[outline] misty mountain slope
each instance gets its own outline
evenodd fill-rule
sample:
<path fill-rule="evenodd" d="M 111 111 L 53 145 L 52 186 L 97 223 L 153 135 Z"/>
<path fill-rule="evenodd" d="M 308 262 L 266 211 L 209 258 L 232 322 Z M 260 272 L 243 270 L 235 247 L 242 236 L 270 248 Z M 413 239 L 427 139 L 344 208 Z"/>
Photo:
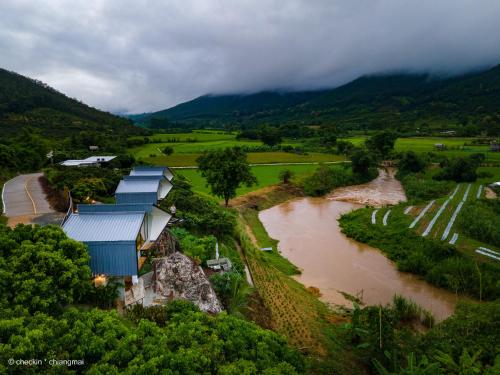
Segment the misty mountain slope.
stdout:
<path fill-rule="evenodd" d="M 203 96 L 163 111 L 138 116 L 135 121 L 144 123 L 153 118 L 164 118 L 181 124 L 219 126 L 230 124 L 258 125 L 263 123 L 276 124 L 294 123 L 307 125 L 324 124 L 333 124 L 350 129 L 398 127 L 408 127 L 423 121 L 447 123 L 448 122 L 483 121 L 485 116 L 498 116 L 500 112 L 500 65 L 491 69 L 452 78 L 441 79 L 421 74 L 394 74 L 362 77 L 335 89 L 305 92 L 283 93 L 265 92 L 247 95 L 211 95 Z"/>
<path fill-rule="evenodd" d="M 40 82 L 6 70 L 0 69 L 0 136 L 6 136 L 17 133 L 22 127 L 29 126 L 39 129 L 43 135 L 57 138 L 67 136 L 83 130 L 91 130 L 108 133 L 134 132 L 136 128 L 127 120 L 105 112 L 97 110 L 69 97 Z"/>

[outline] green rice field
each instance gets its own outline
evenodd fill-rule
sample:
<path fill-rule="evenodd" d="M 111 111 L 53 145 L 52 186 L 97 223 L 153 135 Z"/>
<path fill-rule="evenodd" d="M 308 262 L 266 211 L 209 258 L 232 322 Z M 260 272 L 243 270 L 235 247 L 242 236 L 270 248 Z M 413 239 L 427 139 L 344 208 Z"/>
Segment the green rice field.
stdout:
<path fill-rule="evenodd" d="M 467 138 L 435 137 L 411 137 L 409 138 L 398 138 L 395 144 L 395 150 L 400 152 L 409 151 L 413 151 L 419 153 L 435 152 L 444 155 L 448 157 L 465 156 L 475 153 L 485 153 L 487 162 L 500 162 L 500 152 L 490 152 L 489 146 L 483 145 L 474 146 L 470 145 L 475 138 Z M 368 137 L 353 137 L 344 139 L 360 147 Z M 437 150 L 435 145 L 439 143 L 444 144 L 446 148 L 445 150 Z"/>

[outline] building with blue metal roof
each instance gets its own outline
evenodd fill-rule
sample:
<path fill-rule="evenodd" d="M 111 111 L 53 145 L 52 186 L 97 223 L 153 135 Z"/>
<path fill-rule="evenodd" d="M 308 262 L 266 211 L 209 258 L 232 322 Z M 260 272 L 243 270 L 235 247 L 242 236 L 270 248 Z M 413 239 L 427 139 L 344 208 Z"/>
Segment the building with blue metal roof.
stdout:
<path fill-rule="evenodd" d="M 138 260 L 139 258 L 138 251 L 143 244 L 146 233 L 144 212 L 120 212 L 116 213 L 72 213 L 63 224 L 63 229 L 70 238 L 85 243 L 89 250 L 91 271 L 95 275 L 124 276 L 137 276 L 139 268 Z"/>
<path fill-rule="evenodd" d="M 99 204 L 95 205 L 83 204 L 78 204 L 77 209 L 78 213 L 102 213 L 125 212 L 144 212 L 146 215 L 146 242 L 153 242 L 157 240 L 159 236 L 167 226 L 173 216 L 155 205 L 147 204 Z"/>
<path fill-rule="evenodd" d="M 168 181 L 172 180 L 174 176 L 172 171 L 167 167 L 162 166 L 152 167 L 142 166 L 138 166 L 133 168 L 133 169 L 130 173 L 131 176 L 156 176 L 161 175 L 165 177 Z"/>
<path fill-rule="evenodd" d="M 132 204 L 144 203 L 155 204 L 160 200 L 165 198 L 172 187 L 171 182 L 164 178 L 159 178 L 155 176 L 149 177 L 134 177 L 121 180 L 115 192 L 116 204 Z"/>
<path fill-rule="evenodd" d="M 70 238 L 85 243 L 88 247 L 91 260 L 90 265 L 93 274 L 120 277 L 137 277 L 139 269 L 145 259 L 140 252 L 147 250 L 158 238 L 168 225 L 171 215 L 157 207 L 149 204 L 127 204 L 123 205 L 102 204 L 98 205 L 77 205 L 77 212 L 70 214 L 66 219 L 63 225 L 63 229 Z"/>

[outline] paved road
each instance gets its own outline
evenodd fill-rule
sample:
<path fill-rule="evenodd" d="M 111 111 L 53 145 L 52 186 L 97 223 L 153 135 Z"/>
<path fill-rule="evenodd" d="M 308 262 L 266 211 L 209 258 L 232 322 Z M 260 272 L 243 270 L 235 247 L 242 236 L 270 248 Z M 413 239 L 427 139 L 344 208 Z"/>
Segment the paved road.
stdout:
<path fill-rule="evenodd" d="M 14 226 L 18 223 L 37 223 L 42 224 L 55 223 L 60 220 L 61 214 L 52 209 L 47 201 L 41 185 L 38 179 L 43 173 L 33 173 L 18 176 L 6 182 L 3 189 L 2 196 L 5 217 L 8 217 L 8 226 Z"/>

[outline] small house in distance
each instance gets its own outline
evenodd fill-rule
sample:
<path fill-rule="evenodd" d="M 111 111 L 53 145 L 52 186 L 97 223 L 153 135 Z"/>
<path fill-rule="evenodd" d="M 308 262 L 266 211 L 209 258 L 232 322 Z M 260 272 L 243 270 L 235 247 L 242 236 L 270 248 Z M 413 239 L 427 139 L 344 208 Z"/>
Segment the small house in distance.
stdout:
<path fill-rule="evenodd" d="M 435 149 L 440 150 L 444 150 L 446 149 L 446 145 L 442 143 L 437 143 L 434 145 Z"/>
<path fill-rule="evenodd" d="M 442 131 L 441 134 L 448 136 L 452 136 L 456 135 L 456 131 L 454 130 L 450 130 L 446 131 Z"/>
<path fill-rule="evenodd" d="M 174 176 L 171 170 L 167 167 L 160 166 L 156 167 L 139 166 L 135 167 L 134 167 L 132 171 L 130 172 L 130 176 L 164 176 L 168 181 L 172 180 Z"/>
<path fill-rule="evenodd" d="M 85 159 L 81 159 L 67 160 L 60 163 L 60 165 L 64 166 L 73 167 L 82 167 L 93 166 L 98 167 L 105 163 L 107 163 L 116 158 L 116 156 L 92 156 Z"/>
<path fill-rule="evenodd" d="M 99 150 L 99 146 L 95 145 L 90 145 L 89 148 L 90 151 L 97 151 Z"/>

